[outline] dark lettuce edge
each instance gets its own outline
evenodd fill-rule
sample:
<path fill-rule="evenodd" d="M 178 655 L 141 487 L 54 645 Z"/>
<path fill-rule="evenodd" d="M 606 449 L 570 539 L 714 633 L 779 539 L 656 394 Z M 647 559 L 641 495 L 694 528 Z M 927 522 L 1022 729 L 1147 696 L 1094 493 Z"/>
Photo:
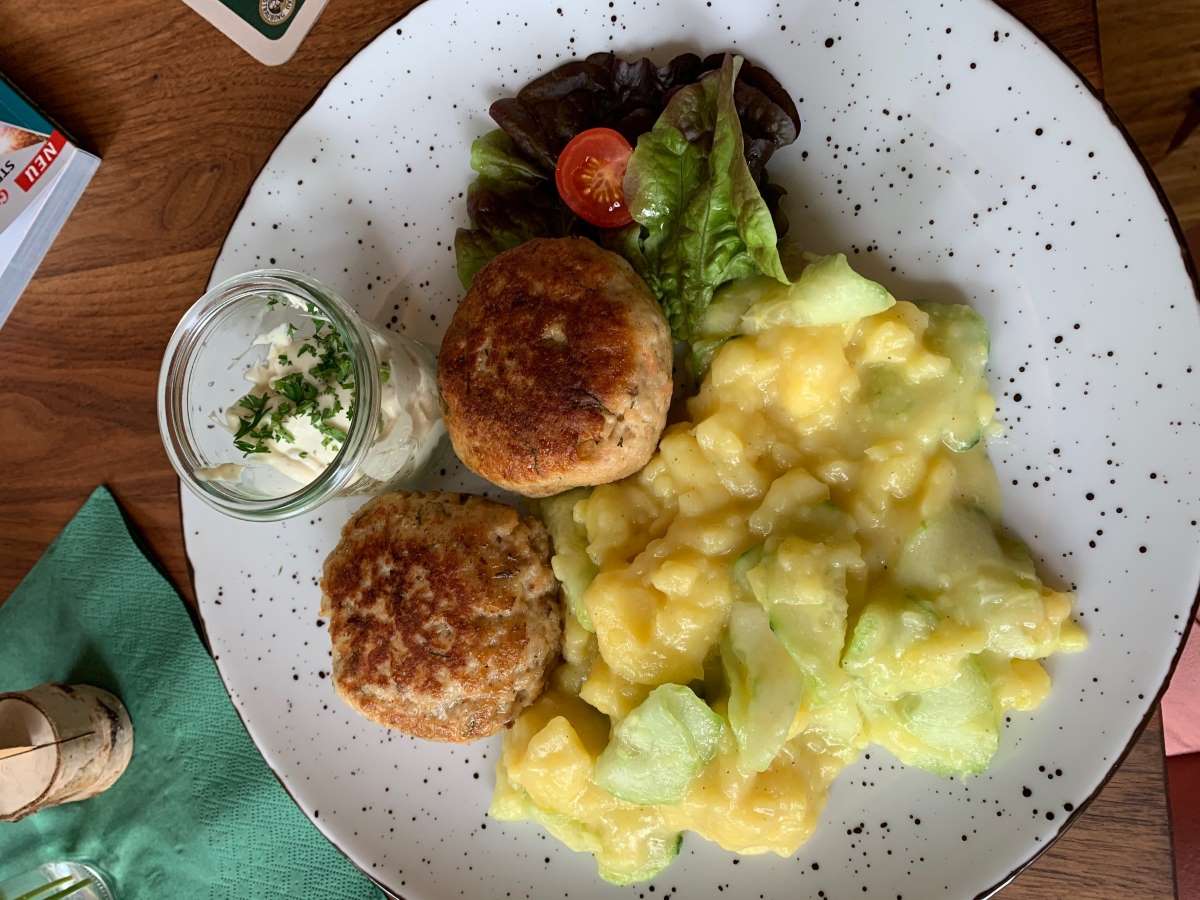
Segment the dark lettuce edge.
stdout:
<path fill-rule="evenodd" d="M 724 52 L 702 58 L 693 53 L 681 53 L 660 67 L 648 59 L 626 60 L 609 51 L 565 63 L 528 83 L 514 96 L 493 102 L 489 112 L 511 143 L 507 149 L 545 177 L 543 184 L 531 184 L 526 171 L 517 179 L 477 178 L 468 192 L 469 229 L 459 229 L 454 242 L 459 279 L 468 288 L 478 270 L 496 255 L 531 238 L 583 234 L 626 257 L 644 277 L 650 274 L 646 265 L 639 265 L 636 224 L 614 232 L 594 228 L 573 215 L 558 198 L 552 178 L 559 151 L 575 134 L 590 127 L 614 127 L 633 144 L 652 127 L 676 90 L 720 68 Z M 742 129 L 747 166 L 770 212 L 779 238 L 789 227 L 780 202 L 785 190 L 771 182 L 765 167 L 775 151 L 795 141 L 801 124 L 793 99 L 769 71 L 747 62 L 740 68 L 734 99 Z"/>
<path fill-rule="evenodd" d="M 801 128 L 801 122 L 797 108 L 790 94 L 768 70 L 745 59 L 739 74 L 739 83 L 750 85 L 765 95 L 785 113 L 792 122 L 795 133 L 798 134 Z M 726 54 L 738 55 L 732 50 L 711 54 L 702 62 L 706 71 L 719 69 Z"/>
<path fill-rule="evenodd" d="M 560 152 L 570 139 L 587 128 L 605 126 L 621 132 L 632 145 L 641 133 L 648 130 L 661 112 L 672 89 L 697 80 L 705 72 L 699 55 L 688 53 L 679 55 L 662 67 L 645 58 L 632 61 L 624 60 L 612 53 L 595 53 L 584 59 L 567 62 L 529 82 L 515 96 L 497 100 L 490 108 L 491 117 L 512 139 L 525 157 L 548 173 L 552 172 Z"/>
<path fill-rule="evenodd" d="M 589 127 L 610 127 L 622 133 L 632 144 L 651 127 L 677 89 L 719 68 L 725 53 L 712 54 L 703 60 L 694 53 L 680 54 L 661 67 L 646 58 L 627 61 L 610 52 L 593 54 L 584 59 L 567 62 L 528 83 L 514 96 L 495 101 L 490 108 L 491 118 L 509 135 L 523 157 L 547 174 L 552 173 L 559 154 L 570 138 Z M 762 177 L 764 165 L 774 151 L 795 141 L 801 127 L 798 112 L 792 98 L 769 71 L 747 62 L 740 71 L 734 98 L 746 138 L 748 164 L 757 180 Z"/>
<path fill-rule="evenodd" d="M 479 270 L 498 254 L 536 237 L 558 237 L 578 233 L 581 223 L 559 200 L 553 185 L 543 184 L 531 186 L 522 183 L 510 184 L 480 175 L 469 187 L 467 203 L 471 229 L 458 229 L 455 238 L 456 266 L 461 283 L 468 288 Z"/>

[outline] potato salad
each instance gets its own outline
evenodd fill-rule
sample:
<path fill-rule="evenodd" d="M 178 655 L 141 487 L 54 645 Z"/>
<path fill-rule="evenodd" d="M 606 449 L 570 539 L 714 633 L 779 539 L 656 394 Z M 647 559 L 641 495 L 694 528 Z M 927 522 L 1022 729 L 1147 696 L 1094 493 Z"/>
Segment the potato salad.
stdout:
<path fill-rule="evenodd" d="M 1001 526 L 998 484 L 985 449 L 996 409 L 984 376 L 990 340 L 984 320 L 967 306 L 895 301 L 883 287 L 856 275 L 839 255 L 807 258 L 796 279 L 745 278 L 718 292 L 698 326 L 694 365 L 704 374 L 684 420 L 669 427 L 648 466 L 629 479 L 544 500 L 567 617 L 564 659 L 548 692 L 521 716 L 505 737 L 491 816 L 536 821 L 571 848 L 595 855 L 601 876 L 620 884 L 650 878 L 672 860 L 686 831 L 736 852 L 792 855 L 815 829 L 831 781 L 873 743 L 908 765 L 959 778 L 983 772 L 996 752 L 1004 713 L 1036 709 L 1051 686 L 1042 658 L 1084 648 L 1087 639 L 1070 617 L 1072 597 L 1043 583 L 1025 545 Z"/>

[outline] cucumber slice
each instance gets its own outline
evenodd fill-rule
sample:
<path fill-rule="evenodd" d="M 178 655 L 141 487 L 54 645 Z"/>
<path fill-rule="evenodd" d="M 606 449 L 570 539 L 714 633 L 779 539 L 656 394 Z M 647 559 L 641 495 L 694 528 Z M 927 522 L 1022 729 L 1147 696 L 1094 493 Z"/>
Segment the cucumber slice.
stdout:
<path fill-rule="evenodd" d="M 575 505 L 590 494 L 590 489 L 579 488 L 540 501 L 541 516 L 550 534 L 554 550 L 551 565 L 555 575 L 562 586 L 564 598 L 570 611 L 585 630 L 594 631 L 583 596 L 598 570 L 587 554 L 587 536 L 585 527 L 574 520 Z"/>
<path fill-rule="evenodd" d="M 921 392 L 905 378 L 902 371 L 893 365 L 870 365 L 861 372 L 862 396 L 870 411 L 871 420 L 877 422 L 892 423 L 903 426 L 919 404 Z"/>
<path fill-rule="evenodd" d="M 987 422 L 980 419 L 977 402 L 980 393 L 986 391 L 985 373 L 990 347 L 988 326 L 982 316 L 970 307 L 959 304 L 946 304 L 929 301 L 914 301 L 915 305 L 929 316 L 929 324 L 924 337 L 926 346 L 933 352 L 951 360 L 960 385 L 950 418 L 943 430 L 942 441 L 950 449 L 958 453 L 971 449 L 982 440 Z"/>
<path fill-rule="evenodd" d="M 949 304 L 930 301 L 912 301 L 915 305 L 929 316 L 929 325 L 925 333 L 925 343 L 932 352 L 950 359 L 961 376 L 968 379 L 980 378 L 986 369 L 990 347 L 990 337 L 987 323 L 980 314 L 970 307 L 962 304 Z"/>
<path fill-rule="evenodd" d="M 645 700 L 615 727 L 609 743 L 597 760 L 592 779 L 595 784 L 618 798 L 637 804 L 667 804 L 679 802 L 692 780 L 715 757 L 724 722 L 690 688 L 674 684 L 656 687 Z"/>
<path fill-rule="evenodd" d="M 616 885 L 626 885 L 651 879 L 669 865 L 678 854 L 683 833 L 659 830 L 620 835 L 618 840 L 613 840 L 612 830 L 586 823 L 572 817 L 544 809 L 533 802 L 528 793 L 510 782 L 501 767 L 497 774 L 497 789 L 488 813 L 489 817 L 498 821 L 534 821 L 573 851 L 591 853 L 596 857 L 599 875 L 605 880 Z"/>
<path fill-rule="evenodd" d="M 683 837 L 682 833 L 651 836 L 643 842 L 645 855 L 635 861 L 625 859 L 608 861 L 598 856 L 598 873 L 602 879 L 616 885 L 622 886 L 649 880 L 668 867 L 679 853 Z"/>
<path fill-rule="evenodd" d="M 727 715 L 738 749 L 738 768 L 745 774 L 763 771 L 768 768 L 786 741 L 788 732 L 803 699 L 803 674 L 771 629 L 766 612 L 756 603 L 736 601 L 732 608 L 727 633 L 721 645 L 721 657 L 730 691 L 727 710 Z"/>
<path fill-rule="evenodd" d="M 1038 577 L 1027 548 L 1017 538 L 998 534 L 992 520 L 981 510 L 964 504 L 953 504 L 923 524 L 903 548 L 892 571 L 901 587 L 926 593 L 938 609 L 964 627 L 981 633 L 987 649 L 1011 658 L 1038 659 L 1055 652 L 1066 627 L 1070 643 L 1069 599 L 1047 588 Z"/>
<path fill-rule="evenodd" d="M 753 599 L 753 591 L 747 576 L 750 570 L 758 566 L 763 557 L 763 546 L 759 544 L 749 549 L 739 556 L 732 567 L 731 578 L 736 593 L 741 599 L 748 600 Z"/>
<path fill-rule="evenodd" d="M 997 539 L 992 520 L 979 509 L 954 503 L 940 514 L 924 522 L 905 544 L 895 566 L 896 579 L 902 586 L 940 593 L 984 567 L 992 564 L 1005 568 L 1010 565 Z"/>
<path fill-rule="evenodd" d="M 930 602 L 910 597 L 886 597 L 873 599 L 860 613 L 842 658 L 842 668 L 880 699 L 895 700 L 907 694 L 930 690 L 945 685 L 957 678 L 963 662 L 972 654 L 982 651 L 986 644 L 986 630 L 970 628 L 942 616 Z"/>
<path fill-rule="evenodd" d="M 814 503 L 794 511 L 784 537 L 770 537 L 755 564 L 744 573 L 752 595 L 768 614 L 769 625 L 817 694 L 837 679 L 841 649 L 845 640 L 850 585 L 861 581 L 866 571 L 859 546 L 853 538 L 854 524 L 845 513 L 828 503 Z"/>
<path fill-rule="evenodd" d="M 979 417 L 964 407 L 963 411 L 953 413 L 942 432 L 942 441 L 945 446 L 952 451 L 961 453 L 972 449 L 982 441 L 985 434 L 986 424 L 980 421 Z"/>
<path fill-rule="evenodd" d="M 718 291 L 705 312 L 697 331 L 697 340 L 693 343 L 689 365 L 694 376 L 700 378 L 708 368 L 714 355 L 727 340 L 740 334 L 757 334 L 777 326 L 820 326 L 847 323 L 886 310 L 896 302 L 886 289 L 854 272 L 843 253 L 826 256 L 803 254 L 803 267 L 788 265 L 789 278 L 798 267 L 799 275 L 787 285 L 767 276 L 752 276 L 731 282 Z"/>
<path fill-rule="evenodd" d="M 987 767 L 998 748 L 998 719 L 990 683 L 974 658 L 962 663 L 956 678 L 936 689 L 906 695 L 890 704 L 869 695 L 859 697 L 868 718 L 871 739 L 882 745 L 903 762 L 944 776 L 977 774 Z"/>
<path fill-rule="evenodd" d="M 736 283 L 733 287 L 735 302 L 740 302 L 744 292 L 758 291 L 759 298 L 746 309 L 739 322 L 739 331 L 744 334 L 757 334 L 778 326 L 820 326 L 847 323 L 884 311 L 895 304 L 895 300 L 884 287 L 859 275 L 850 267 L 844 253 L 820 257 L 812 256 L 798 278 L 790 284 L 782 284 L 762 276 Z"/>

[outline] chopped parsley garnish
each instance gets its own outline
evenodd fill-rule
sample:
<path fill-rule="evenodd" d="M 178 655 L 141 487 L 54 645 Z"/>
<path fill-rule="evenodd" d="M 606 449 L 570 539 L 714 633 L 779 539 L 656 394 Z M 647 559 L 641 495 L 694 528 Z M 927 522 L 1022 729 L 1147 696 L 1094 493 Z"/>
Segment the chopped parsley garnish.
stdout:
<path fill-rule="evenodd" d="M 265 406 L 251 411 L 249 416 L 238 418 L 238 425 L 234 437 L 234 446 L 245 454 L 270 452 L 265 445 L 265 441 L 272 435 L 269 427 L 260 424 L 266 412 Z M 244 398 L 241 405 L 247 409 Z"/>
<path fill-rule="evenodd" d="M 387 384 L 390 380 L 391 374 L 390 363 L 386 361 L 379 365 L 379 375 L 382 383 Z"/>
<path fill-rule="evenodd" d="M 275 380 L 271 387 L 285 396 L 294 404 L 298 406 L 317 399 L 320 392 L 316 384 L 306 379 L 302 372 L 295 372 Z"/>
<path fill-rule="evenodd" d="M 291 353 L 277 353 L 275 360 L 279 367 L 294 367 L 302 356 L 313 356 L 317 360 L 306 370 L 295 370 L 271 381 L 263 393 L 248 393 L 231 409 L 238 422 L 234 434 L 234 446 L 245 455 L 271 452 L 272 444 L 296 444 L 295 422 L 306 419 L 320 435 L 322 447 L 338 446 L 346 440 L 347 432 L 332 421 L 343 412 L 350 421 L 354 420 L 357 403 L 354 360 L 347 348 L 343 337 L 313 304 L 309 304 L 307 308 L 315 330 Z M 390 375 L 390 366 L 385 362 L 380 368 L 381 379 L 386 383 Z M 288 340 L 295 343 L 296 327 L 289 323 L 287 328 Z M 274 306 L 283 301 L 279 297 L 270 297 L 267 306 Z M 348 410 L 339 393 L 349 391 Z M 311 454 L 301 450 L 298 455 L 303 459 Z"/>
<path fill-rule="evenodd" d="M 250 394 L 246 395 L 238 401 L 237 406 L 247 411 L 250 415 L 238 418 L 239 424 L 235 432 L 235 440 L 253 432 L 258 426 L 267 411 L 267 397 L 263 395 Z"/>
<path fill-rule="evenodd" d="M 340 428 L 329 424 L 322 420 L 320 423 L 314 423 L 323 436 L 322 441 L 322 446 L 328 446 L 335 441 L 340 444 L 346 439 L 346 432 Z"/>
<path fill-rule="evenodd" d="M 319 320 L 313 340 L 318 344 L 318 363 L 310 369 L 310 374 L 330 387 L 336 385 L 349 389 L 354 383 L 354 361 L 347 351 L 341 334 L 331 328 L 327 328 L 327 324 Z"/>

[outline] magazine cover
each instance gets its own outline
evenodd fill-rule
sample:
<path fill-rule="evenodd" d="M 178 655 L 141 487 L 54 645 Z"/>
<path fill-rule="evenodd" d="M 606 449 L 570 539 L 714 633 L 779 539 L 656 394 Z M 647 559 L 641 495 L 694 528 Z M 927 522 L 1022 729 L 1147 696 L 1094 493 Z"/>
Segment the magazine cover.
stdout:
<path fill-rule="evenodd" d="M 2 232 L 28 208 L 34 205 L 42 193 L 50 190 L 58 176 L 66 167 L 76 149 L 59 130 L 8 83 L 0 77 L 0 232 Z"/>
<path fill-rule="evenodd" d="M 0 322 L 2 326 L 99 165 L 98 157 L 80 148 L 60 129 L 0 74 Z"/>

